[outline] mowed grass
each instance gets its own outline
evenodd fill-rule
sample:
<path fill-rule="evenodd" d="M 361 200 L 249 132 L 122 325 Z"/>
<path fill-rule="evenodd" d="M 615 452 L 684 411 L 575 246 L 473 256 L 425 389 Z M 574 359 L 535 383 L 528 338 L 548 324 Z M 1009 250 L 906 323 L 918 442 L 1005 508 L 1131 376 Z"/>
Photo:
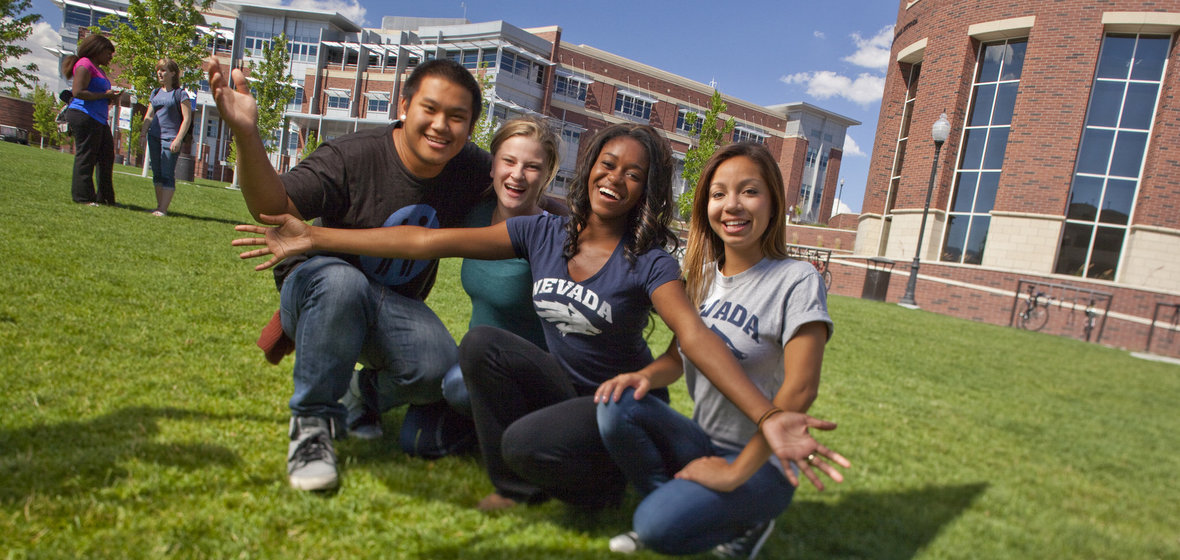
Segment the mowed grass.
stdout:
<path fill-rule="evenodd" d="M 628 528 L 634 496 L 623 508 L 590 514 L 553 503 L 487 515 L 472 508 L 491 489 L 475 457 L 411 460 L 395 450 L 400 411 L 388 414 L 384 440 L 339 442 L 343 486 L 332 494 L 304 493 L 286 486 L 285 458 L 291 359 L 271 367 L 253 343 L 278 301 L 271 276 L 237 260 L 232 225 L 249 219 L 240 195 L 218 183 L 180 184 L 169 218 L 152 218 L 153 190 L 137 169 L 117 166 L 116 189 L 122 208 L 76 206 L 68 200 L 72 155 L 0 142 L 0 231 L 5 257 L 0 270 L 0 556 L 14 558 L 602 558 L 609 537 Z M 818 436 L 854 461 L 846 482 L 821 493 L 804 486 L 780 522 L 761 558 L 1180 558 L 1177 473 L 1180 469 L 1180 366 L 1131 359 L 1127 353 L 1074 340 L 965 321 L 874 302 L 832 296 L 830 305 L 837 332 L 827 348 L 821 393 L 811 413 L 840 422 L 839 430 Z M 446 261 L 430 302 L 458 338 L 465 328 L 469 308 L 457 282 L 458 261 Z M 685 413 L 692 407 L 678 383 L 673 399 Z M 667 330 L 660 327 L 651 339 L 658 352 L 667 344 Z"/>

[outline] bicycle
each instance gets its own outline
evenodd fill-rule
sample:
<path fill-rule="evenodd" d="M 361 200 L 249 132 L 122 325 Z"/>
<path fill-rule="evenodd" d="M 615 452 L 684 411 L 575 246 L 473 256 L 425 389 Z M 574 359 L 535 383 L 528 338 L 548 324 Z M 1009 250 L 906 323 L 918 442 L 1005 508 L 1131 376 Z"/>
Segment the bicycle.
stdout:
<path fill-rule="evenodd" d="M 1086 317 L 1086 320 L 1083 326 L 1086 341 L 1089 342 L 1091 338 L 1091 335 L 1095 325 L 1095 319 L 1097 315 L 1097 311 L 1094 309 L 1095 299 L 1091 298 L 1084 312 Z"/>
<path fill-rule="evenodd" d="M 1047 323 L 1049 314 L 1049 306 L 1052 300 L 1046 293 L 1036 290 L 1035 285 L 1029 285 L 1028 290 L 1029 296 L 1026 302 L 1026 306 L 1022 311 L 1017 314 L 1017 323 L 1019 327 L 1027 330 L 1038 331 L 1042 329 Z"/>

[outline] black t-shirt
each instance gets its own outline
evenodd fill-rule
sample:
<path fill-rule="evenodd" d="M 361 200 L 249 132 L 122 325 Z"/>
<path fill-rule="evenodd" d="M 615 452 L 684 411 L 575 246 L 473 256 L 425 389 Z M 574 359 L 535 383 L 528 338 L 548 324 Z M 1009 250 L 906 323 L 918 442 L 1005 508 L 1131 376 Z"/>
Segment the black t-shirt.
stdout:
<path fill-rule="evenodd" d="M 490 187 L 491 156 L 470 141 L 446 166 L 438 176 L 427 179 L 416 177 L 405 168 L 395 148 L 391 132 L 402 123 L 396 122 L 387 127 L 361 131 L 329 140 L 280 178 L 288 195 L 304 219 L 316 219 L 318 224 L 328 227 L 354 229 L 401 225 L 415 225 L 431 227 L 461 227 L 465 217 Z M 340 255 L 369 276 L 405 296 L 423 300 L 429 294 L 437 269 L 437 261 L 409 261 Z M 275 271 L 279 281 L 289 270 Z"/>

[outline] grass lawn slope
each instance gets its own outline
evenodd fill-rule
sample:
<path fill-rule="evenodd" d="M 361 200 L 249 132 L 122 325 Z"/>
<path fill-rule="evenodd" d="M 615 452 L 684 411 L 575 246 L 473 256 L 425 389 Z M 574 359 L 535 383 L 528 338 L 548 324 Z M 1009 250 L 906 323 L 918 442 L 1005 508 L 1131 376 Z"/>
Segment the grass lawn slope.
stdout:
<path fill-rule="evenodd" d="M 291 358 L 271 367 L 253 343 L 278 302 L 272 279 L 236 258 L 233 224 L 250 220 L 239 193 L 207 180 L 180 184 L 168 218 L 153 218 L 153 186 L 133 168 L 116 166 L 115 188 L 122 208 L 90 207 L 69 202 L 72 155 L 0 142 L 0 233 L 5 261 L 0 268 L 0 558 L 603 558 L 608 537 L 628 529 L 633 495 L 623 509 L 587 514 L 553 503 L 487 515 L 472 508 L 491 489 L 475 458 L 409 459 L 395 451 L 400 412 L 389 413 L 384 440 L 339 442 L 343 485 L 333 494 L 293 491 L 286 483 L 285 460 Z M 846 482 L 823 493 L 801 487 L 761 558 L 1179 558 L 1178 506 L 1180 461 L 1180 366 L 1133 359 L 1124 352 L 1061 337 L 974 323 L 880 303 L 833 296 L 829 304 L 837 329 L 827 349 L 822 388 L 812 414 L 840 422 L 839 430 L 819 437 L 854 461 Z M 458 261 L 445 262 L 430 302 L 457 337 L 463 334 L 470 309 L 458 285 Z M 663 350 L 669 336 L 662 326 L 651 337 L 652 348 Z M 673 394 L 677 406 L 687 413 L 691 406 L 680 383 Z"/>

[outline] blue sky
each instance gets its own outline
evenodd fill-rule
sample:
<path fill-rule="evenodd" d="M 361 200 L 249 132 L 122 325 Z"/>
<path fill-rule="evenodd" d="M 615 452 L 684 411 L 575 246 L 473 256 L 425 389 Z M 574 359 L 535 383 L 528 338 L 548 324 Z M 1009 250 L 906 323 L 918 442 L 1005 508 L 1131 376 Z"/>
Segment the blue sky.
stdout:
<path fill-rule="evenodd" d="M 713 82 L 722 93 L 763 105 L 804 101 L 863 122 L 850 130 L 840 173 L 845 182 L 842 197 L 853 212 L 860 211 L 874 135 L 898 3 L 890 0 L 858 0 L 821 2 L 793 0 L 739 0 L 724 2 L 692 0 L 677 3 L 634 0 L 575 1 L 445 0 L 440 1 L 364 0 L 246 0 L 255 3 L 335 10 L 366 27 L 379 27 L 382 15 L 466 18 L 472 22 L 503 20 L 518 27 L 561 26 L 565 42 L 590 45 L 707 84 Z M 58 86 L 54 58 L 37 45 L 57 45 L 62 13 L 48 0 L 33 0 L 33 11 L 44 16 L 29 41 L 46 82 Z"/>

